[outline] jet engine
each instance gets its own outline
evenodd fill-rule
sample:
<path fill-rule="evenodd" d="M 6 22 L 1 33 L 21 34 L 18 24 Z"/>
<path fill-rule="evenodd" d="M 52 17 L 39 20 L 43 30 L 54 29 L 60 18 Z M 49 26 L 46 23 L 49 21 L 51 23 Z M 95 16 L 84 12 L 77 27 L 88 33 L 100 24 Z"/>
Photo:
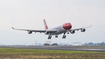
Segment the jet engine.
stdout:
<path fill-rule="evenodd" d="M 32 31 L 28 31 L 28 34 L 32 34 Z"/>
<path fill-rule="evenodd" d="M 70 30 L 70 33 L 73 34 L 75 33 L 75 30 Z"/>
<path fill-rule="evenodd" d="M 82 28 L 81 31 L 81 32 L 85 32 L 87 30 Z"/>

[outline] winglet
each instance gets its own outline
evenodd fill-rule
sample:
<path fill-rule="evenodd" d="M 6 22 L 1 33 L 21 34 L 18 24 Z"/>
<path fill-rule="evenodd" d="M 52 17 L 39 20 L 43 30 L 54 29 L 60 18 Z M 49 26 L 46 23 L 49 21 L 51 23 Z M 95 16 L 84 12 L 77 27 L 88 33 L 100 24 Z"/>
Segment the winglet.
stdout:
<path fill-rule="evenodd" d="M 12 29 L 14 29 L 13 26 Z"/>

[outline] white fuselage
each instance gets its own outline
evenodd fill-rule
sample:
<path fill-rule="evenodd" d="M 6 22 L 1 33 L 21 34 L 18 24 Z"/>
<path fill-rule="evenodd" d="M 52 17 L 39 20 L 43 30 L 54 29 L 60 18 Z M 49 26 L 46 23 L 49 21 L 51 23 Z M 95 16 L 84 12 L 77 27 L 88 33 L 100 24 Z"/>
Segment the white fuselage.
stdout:
<path fill-rule="evenodd" d="M 66 30 L 61 26 L 63 25 L 61 25 L 50 29 L 47 30 L 49 31 L 53 31 L 51 30 L 56 31 L 58 31 L 54 33 L 50 33 L 50 35 L 58 35 L 63 33 L 67 31 L 68 30 Z M 48 33 L 47 35 L 49 35 Z"/>

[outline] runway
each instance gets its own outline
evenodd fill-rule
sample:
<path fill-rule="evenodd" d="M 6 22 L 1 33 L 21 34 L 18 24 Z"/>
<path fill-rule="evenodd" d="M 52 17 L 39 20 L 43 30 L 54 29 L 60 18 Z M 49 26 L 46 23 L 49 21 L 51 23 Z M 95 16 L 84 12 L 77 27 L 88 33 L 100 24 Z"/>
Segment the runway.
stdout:
<path fill-rule="evenodd" d="M 105 52 L 105 46 L 90 46 L 92 47 L 88 46 L 24 46 L 14 45 L 11 45 L 7 46 L 0 46 L 0 48 L 18 48 L 31 49 L 40 49 L 53 50 L 63 50 L 76 51 L 87 51 L 100 52 Z"/>

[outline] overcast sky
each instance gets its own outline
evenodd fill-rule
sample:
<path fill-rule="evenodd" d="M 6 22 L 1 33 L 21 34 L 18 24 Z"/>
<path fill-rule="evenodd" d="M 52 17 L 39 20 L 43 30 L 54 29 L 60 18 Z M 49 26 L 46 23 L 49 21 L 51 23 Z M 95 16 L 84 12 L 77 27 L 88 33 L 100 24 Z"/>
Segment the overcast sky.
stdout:
<path fill-rule="evenodd" d="M 88 42 L 93 42 L 95 43 L 105 41 L 105 0 L 0 0 L 0 44 L 34 44 L 36 40 L 37 43 L 45 43 L 47 41 L 52 41 L 54 43 L 64 43 L 81 42 L 83 43 Z M 59 38 L 55 38 L 54 35 L 51 40 L 46 39 L 49 37 L 47 35 L 38 33 L 33 33 L 30 35 L 26 33 L 28 32 L 22 31 L 18 31 L 11 29 L 12 26 L 16 28 L 30 29 L 43 30 L 44 30 L 44 26 L 43 19 L 45 19 L 47 23 L 49 28 L 55 27 L 56 26 L 61 25 L 67 22 L 70 22 L 75 30 L 75 28 L 77 28 L 86 27 L 92 25 L 92 27 L 87 29 L 85 33 L 82 33 L 79 31 L 74 34 L 67 34 L 67 38 L 65 39 L 61 39 L 63 35 L 64 34 L 60 35 L 59 34 Z"/>

